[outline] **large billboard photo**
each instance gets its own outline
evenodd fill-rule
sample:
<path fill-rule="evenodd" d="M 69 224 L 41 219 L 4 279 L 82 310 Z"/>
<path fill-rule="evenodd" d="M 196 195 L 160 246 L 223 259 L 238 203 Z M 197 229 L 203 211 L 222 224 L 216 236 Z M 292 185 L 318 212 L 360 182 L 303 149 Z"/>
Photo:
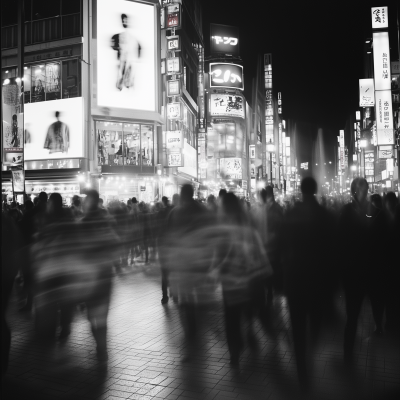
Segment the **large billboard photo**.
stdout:
<path fill-rule="evenodd" d="M 155 9 L 154 5 L 122 0 L 97 0 L 97 101 L 99 106 L 127 109 L 154 111 L 156 106 L 155 85 Z"/>
<path fill-rule="evenodd" d="M 239 117 L 244 118 L 243 97 L 237 95 L 215 94 L 211 94 L 210 99 L 210 116 L 222 116 Z"/>
<path fill-rule="evenodd" d="M 81 158 L 84 156 L 83 151 L 83 97 L 75 98 L 44 102 L 25 104 L 25 161 L 32 160 L 42 160 L 68 158 Z"/>
<path fill-rule="evenodd" d="M 241 65 L 226 63 L 210 63 L 210 87 L 220 87 L 237 89 L 244 90 L 243 68 Z"/>

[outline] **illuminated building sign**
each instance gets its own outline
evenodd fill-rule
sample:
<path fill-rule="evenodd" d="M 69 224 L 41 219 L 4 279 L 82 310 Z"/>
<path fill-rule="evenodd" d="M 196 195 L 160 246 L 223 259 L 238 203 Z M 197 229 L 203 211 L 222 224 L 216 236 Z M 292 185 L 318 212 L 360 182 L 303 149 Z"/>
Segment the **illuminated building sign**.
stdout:
<path fill-rule="evenodd" d="M 170 36 L 166 38 L 167 40 L 167 50 L 170 51 L 180 51 L 181 49 L 181 43 L 180 36 Z"/>
<path fill-rule="evenodd" d="M 376 100 L 376 111 L 377 133 L 377 145 L 394 145 L 393 125 L 392 104 L 391 90 L 383 90 L 375 92 Z"/>
<path fill-rule="evenodd" d="M 167 109 L 167 115 L 168 119 L 172 120 L 173 119 L 178 119 L 178 120 L 182 119 L 182 105 L 180 102 L 176 102 L 174 103 L 169 103 L 166 105 Z"/>
<path fill-rule="evenodd" d="M 175 96 L 179 96 L 181 93 L 181 84 L 180 80 L 169 80 L 171 81 L 167 81 L 167 96 L 170 97 Z"/>
<path fill-rule="evenodd" d="M 179 28 L 181 24 L 180 4 L 172 4 L 174 5 L 167 6 L 166 9 L 166 28 Z"/>
<path fill-rule="evenodd" d="M 180 57 L 173 57 L 167 59 L 167 73 L 168 75 L 181 74 L 182 72 L 182 70 L 181 65 L 182 65 Z"/>
<path fill-rule="evenodd" d="M 225 63 L 210 63 L 210 87 L 220 87 L 237 89 L 244 90 L 243 73 L 243 67 L 239 65 L 235 64 Z"/>
<path fill-rule="evenodd" d="M 211 94 L 210 99 L 210 112 L 211 116 L 226 116 L 239 117 L 244 118 L 243 98 L 242 96 L 221 94 Z"/>
<path fill-rule="evenodd" d="M 372 9 L 371 7 L 372 25 L 372 29 L 377 29 L 388 28 L 388 8 L 386 7 L 373 7 Z"/>
<path fill-rule="evenodd" d="M 167 131 L 166 134 L 166 145 L 167 149 L 176 148 L 183 148 L 184 146 L 183 139 L 183 135 L 182 131 L 178 130 L 176 131 Z"/>
<path fill-rule="evenodd" d="M 210 54 L 227 54 L 235 56 L 239 56 L 239 29 L 236 27 L 224 25 L 215 24 L 211 24 L 210 27 L 211 38 L 210 43 Z"/>
<path fill-rule="evenodd" d="M 375 91 L 384 90 L 391 90 L 390 62 L 390 58 L 389 37 L 388 32 L 378 32 L 373 34 L 373 46 L 374 66 Z"/>
<path fill-rule="evenodd" d="M 365 107 L 374 106 L 375 102 L 374 95 L 374 80 L 372 79 L 359 79 L 359 103 L 360 107 Z"/>

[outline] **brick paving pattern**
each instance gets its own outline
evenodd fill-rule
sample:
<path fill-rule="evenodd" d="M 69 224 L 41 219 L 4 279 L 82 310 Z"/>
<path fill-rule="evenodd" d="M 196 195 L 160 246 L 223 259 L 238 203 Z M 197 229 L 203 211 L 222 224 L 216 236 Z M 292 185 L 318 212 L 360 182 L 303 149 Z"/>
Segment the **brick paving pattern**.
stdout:
<path fill-rule="evenodd" d="M 284 297 L 276 297 L 269 317 L 274 328 L 266 331 L 257 320 L 253 324 L 257 342 L 248 341 L 241 356 L 239 367 L 232 368 L 226 342 L 220 290 L 216 290 L 200 308 L 198 337 L 195 347 L 186 342 L 180 318 L 180 307 L 170 299 L 167 305 L 161 305 L 161 290 L 159 269 L 155 262 L 148 265 L 138 263 L 114 278 L 112 299 L 108 321 L 109 363 L 99 362 L 96 357 L 95 344 L 84 310 L 77 309 L 69 338 L 63 343 L 58 341 L 44 345 L 34 340 L 32 314 L 18 313 L 18 287 L 16 287 L 8 309 L 8 319 L 12 334 L 12 342 L 9 370 L 2 383 L 2 399 L 108 399 L 168 399 L 172 400 L 293 399 L 301 398 L 296 372 L 288 309 Z M 324 329 L 319 343 L 309 347 L 313 362 L 311 373 L 313 380 L 312 393 L 304 398 L 327 399 L 400 399 L 400 354 L 399 338 L 385 334 L 380 337 L 373 336 L 374 325 L 369 300 L 365 299 L 357 333 L 355 368 L 344 368 L 342 357 L 342 344 L 345 316 L 343 295 L 337 294 L 337 314 L 335 324 Z M 244 326 L 244 337 L 247 338 L 246 331 L 249 326 Z"/>

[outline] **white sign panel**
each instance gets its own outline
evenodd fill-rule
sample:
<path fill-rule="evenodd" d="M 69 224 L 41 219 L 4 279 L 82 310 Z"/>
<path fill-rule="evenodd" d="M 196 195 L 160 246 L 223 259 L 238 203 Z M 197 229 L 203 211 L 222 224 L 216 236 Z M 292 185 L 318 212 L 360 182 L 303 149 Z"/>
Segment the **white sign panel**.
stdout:
<path fill-rule="evenodd" d="M 372 29 L 377 29 L 388 28 L 388 7 L 373 7 L 372 9 L 371 7 L 372 25 Z"/>
<path fill-rule="evenodd" d="M 122 0 L 97 0 L 97 101 L 99 106 L 128 109 L 155 111 L 156 106 L 155 69 L 156 62 L 155 57 L 155 5 Z"/>
<path fill-rule="evenodd" d="M 394 151 L 392 146 L 379 146 L 378 154 L 378 158 L 381 159 L 389 159 L 393 157 L 394 155 Z"/>
<path fill-rule="evenodd" d="M 372 79 L 359 79 L 359 103 L 360 107 L 365 107 L 374 106 L 375 103 L 374 98 L 374 80 Z"/>
<path fill-rule="evenodd" d="M 224 116 L 239 117 L 244 118 L 243 96 L 220 94 L 211 94 L 210 103 L 210 112 L 211 116 Z"/>
<path fill-rule="evenodd" d="M 391 90 L 386 91 L 376 91 L 376 111 L 377 133 L 377 145 L 394 145 L 393 124 L 392 103 Z"/>
<path fill-rule="evenodd" d="M 175 102 L 173 103 L 167 103 L 166 108 L 167 106 L 167 117 L 172 120 L 175 119 L 181 119 L 182 117 L 182 106 L 180 102 Z"/>
<path fill-rule="evenodd" d="M 181 152 L 175 152 L 173 153 L 169 153 L 168 156 L 168 167 L 178 167 L 182 166 L 183 162 L 183 157 Z"/>
<path fill-rule="evenodd" d="M 235 64 L 225 63 L 210 63 L 210 87 L 221 87 L 237 89 L 244 90 L 243 66 Z"/>
<path fill-rule="evenodd" d="M 42 160 L 66 158 L 79 158 L 84 157 L 83 150 L 83 97 L 66 99 L 26 104 L 24 108 L 25 114 L 25 126 L 26 136 L 29 139 L 25 145 L 25 161 L 34 160 Z"/>
<path fill-rule="evenodd" d="M 249 148 L 249 158 L 251 159 L 255 159 L 255 154 L 256 156 L 255 149 L 255 145 L 250 145 Z"/>
<path fill-rule="evenodd" d="M 240 158 L 221 158 L 220 161 L 220 168 L 221 174 L 223 174 L 226 180 L 227 179 L 242 179 L 242 159 Z"/>
<path fill-rule="evenodd" d="M 184 144 L 183 150 L 184 160 L 184 166 L 179 168 L 178 169 L 179 172 L 182 172 L 187 174 L 193 177 L 197 177 L 197 153 L 196 149 L 189 145 L 185 139 Z"/>
<path fill-rule="evenodd" d="M 183 135 L 182 131 L 178 130 L 176 131 L 167 131 L 166 134 L 166 145 L 167 149 L 176 148 L 182 148 L 183 146 Z"/>
<path fill-rule="evenodd" d="M 390 60 L 389 37 L 388 32 L 379 32 L 377 33 L 373 33 L 373 45 L 374 67 L 375 90 L 391 90 Z"/>

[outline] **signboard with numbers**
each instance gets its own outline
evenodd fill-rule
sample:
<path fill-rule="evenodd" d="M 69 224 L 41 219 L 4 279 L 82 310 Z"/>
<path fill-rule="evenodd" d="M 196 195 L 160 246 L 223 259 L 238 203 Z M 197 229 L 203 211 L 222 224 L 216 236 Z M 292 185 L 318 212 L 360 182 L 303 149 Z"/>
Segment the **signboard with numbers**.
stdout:
<path fill-rule="evenodd" d="M 210 63 L 210 87 L 220 87 L 237 89 L 244 90 L 243 67 L 237 64 L 223 63 Z"/>
<path fill-rule="evenodd" d="M 180 36 L 176 35 L 175 36 L 171 36 L 167 37 L 167 50 L 170 51 L 181 51 L 181 43 Z"/>
<path fill-rule="evenodd" d="M 172 28 L 180 28 L 181 24 L 181 9 L 180 4 L 175 4 L 167 6 L 166 9 L 166 27 L 167 29 Z"/>

